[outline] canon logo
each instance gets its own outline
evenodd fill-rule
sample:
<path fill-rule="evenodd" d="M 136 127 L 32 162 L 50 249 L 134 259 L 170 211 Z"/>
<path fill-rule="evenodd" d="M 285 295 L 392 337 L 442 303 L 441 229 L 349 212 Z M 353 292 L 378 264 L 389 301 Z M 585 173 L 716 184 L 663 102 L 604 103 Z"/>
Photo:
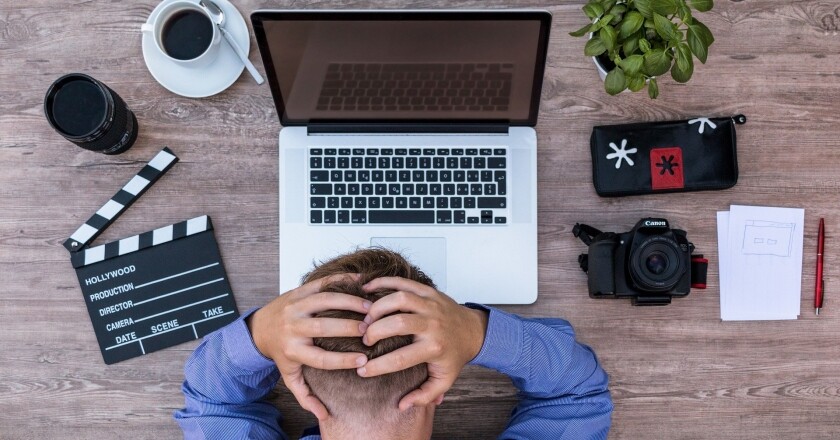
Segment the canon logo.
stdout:
<path fill-rule="evenodd" d="M 644 225 L 647 226 L 667 226 L 667 222 L 665 221 L 655 221 L 647 220 L 649 221 L 645 221 Z"/>

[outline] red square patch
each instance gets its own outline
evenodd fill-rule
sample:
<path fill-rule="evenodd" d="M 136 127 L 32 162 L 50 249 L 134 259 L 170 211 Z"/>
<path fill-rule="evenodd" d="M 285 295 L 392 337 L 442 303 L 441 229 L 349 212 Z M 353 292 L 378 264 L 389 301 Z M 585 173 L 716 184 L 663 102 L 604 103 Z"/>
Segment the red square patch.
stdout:
<path fill-rule="evenodd" d="M 650 165 L 652 190 L 678 189 L 684 188 L 684 166 L 681 147 L 668 147 L 651 149 L 650 154 Z"/>

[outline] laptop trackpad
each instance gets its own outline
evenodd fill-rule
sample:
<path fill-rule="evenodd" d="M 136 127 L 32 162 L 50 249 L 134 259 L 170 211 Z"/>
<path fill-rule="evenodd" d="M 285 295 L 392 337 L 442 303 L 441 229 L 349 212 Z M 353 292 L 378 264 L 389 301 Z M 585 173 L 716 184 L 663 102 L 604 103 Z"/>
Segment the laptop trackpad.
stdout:
<path fill-rule="evenodd" d="M 388 237 L 373 237 L 370 241 L 371 246 L 377 246 L 386 248 L 401 254 L 412 264 L 416 266 L 429 276 L 435 283 L 440 291 L 446 292 L 446 238 Z"/>

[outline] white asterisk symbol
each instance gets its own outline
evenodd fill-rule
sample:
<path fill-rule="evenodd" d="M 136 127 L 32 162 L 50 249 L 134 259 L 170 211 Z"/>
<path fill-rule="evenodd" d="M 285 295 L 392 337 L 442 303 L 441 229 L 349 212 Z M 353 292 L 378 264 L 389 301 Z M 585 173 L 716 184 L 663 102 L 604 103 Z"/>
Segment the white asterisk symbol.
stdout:
<path fill-rule="evenodd" d="M 699 133 L 702 134 L 704 133 L 705 127 L 707 124 L 712 130 L 716 129 L 716 124 L 712 123 L 709 118 L 696 118 L 698 119 L 693 119 L 688 121 L 689 124 L 694 124 L 699 122 Z"/>
<path fill-rule="evenodd" d="M 629 166 L 634 166 L 634 161 L 627 155 L 637 153 L 637 148 L 632 148 L 628 150 L 625 149 L 627 143 L 627 139 L 622 139 L 621 145 L 620 149 L 615 143 L 610 142 L 609 147 L 615 151 L 614 153 L 611 153 L 606 156 L 607 160 L 618 159 L 614 168 L 619 169 L 623 159 L 627 162 Z"/>

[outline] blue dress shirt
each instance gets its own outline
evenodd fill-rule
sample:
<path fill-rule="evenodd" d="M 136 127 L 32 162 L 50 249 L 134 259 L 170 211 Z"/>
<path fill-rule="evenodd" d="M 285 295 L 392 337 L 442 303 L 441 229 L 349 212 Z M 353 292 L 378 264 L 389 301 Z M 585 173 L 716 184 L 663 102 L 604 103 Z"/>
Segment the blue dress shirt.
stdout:
<path fill-rule="evenodd" d="M 563 319 L 526 319 L 492 308 L 469 304 L 489 312 L 488 326 L 483 347 L 471 364 L 493 369 L 509 376 L 519 392 L 520 401 L 513 411 L 508 425 L 498 438 L 506 440 L 573 439 L 605 439 L 609 430 L 613 406 L 608 388 L 608 379 L 591 348 L 577 342 L 571 325 Z M 236 321 L 205 337 L 186 364 L 183 388 L 186 406 L 173 415 L 184 431 L 184 439 L 289 439 L 280 427 L 282 416 L 276 407 L 264 399 L 281 377 L 276 366 L 256 349 L 244 319 L 251 314 L 251 310 Z M 315 427 L 303 433 L 301 440 L 321 440 Z"/>

